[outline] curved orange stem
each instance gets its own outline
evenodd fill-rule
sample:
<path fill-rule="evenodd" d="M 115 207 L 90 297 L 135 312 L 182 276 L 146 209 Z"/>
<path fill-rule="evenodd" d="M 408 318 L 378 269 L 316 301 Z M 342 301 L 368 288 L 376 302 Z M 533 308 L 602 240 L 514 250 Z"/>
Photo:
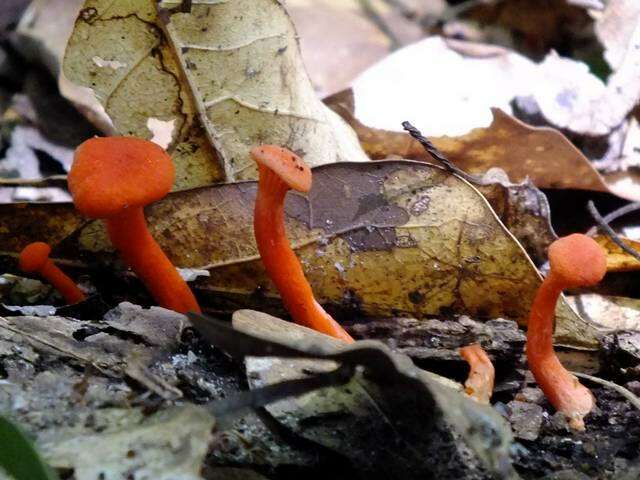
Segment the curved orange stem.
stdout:
<path fill-rule="evenodd" d="M 149 232 L 147 226 L 142 207 L 132 207 L 115 216 L 105 219 L 110 239 L 115 248 L 119 251 L 123 259 L 134 271 L 146 286 L 160 306 L 181 313 L 201 311 L 194 294 Z"/>
<path fill-rule="evenodd" d="M 259 183 L 254 215 L 254 230 L 258 249 L 267 272 L 279 291 L 284 304 L 295 322 L 348 342 L 353 342 L 352 337 L 317 303 L 297 257 L 291 248 L 286 235 L 284 216 L 284 199 L 289 188 L 274 172 L 259 164 Z"/>
<path fill-rule="evenodd" d="M 459 349 L 459 353 L 467 362 L 470 366 L 470 371 L 467 379 L 465 383 L 465 390 L 468 395 L 480 403 L 485 404 L 489 404 L 493 391 L 495 380 L 495 369 L 489 357 L 480 344 L 473 344 Z"/>
<path fill-rule="evenodd" d="M 65 299 L 68 304 L 73 304 L 82 301 L 86 298 L 85 294 L 80 290 L 76 283 L 54 264 L 52 260 L 47 259 L 38 272 L 39 274 L 55 287 Z"/>
<path fill-rule="evenodd" d="M 578 379 L 565 369 L 558 359 L 554 351 L 552 335 L 556 303 L 564 287 L 556 279 L 552 271 L 542 284 L 537 293 L 532 306 L 528 324 L 526 353 L 529 367 L 534 376 L 536 381 L 554 407 L 568 418 L 571 427 L 583 431 L 585 427 L 583 418 L 592 410 L 595 404 L 595 400 L 589 389 L 583 386 Z"/>

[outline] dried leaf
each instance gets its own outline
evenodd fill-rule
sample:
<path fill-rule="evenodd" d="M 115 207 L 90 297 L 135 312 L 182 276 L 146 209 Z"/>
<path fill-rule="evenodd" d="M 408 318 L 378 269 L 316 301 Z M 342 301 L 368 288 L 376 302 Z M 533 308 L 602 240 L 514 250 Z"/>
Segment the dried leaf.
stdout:
<path fill-rule="evenodd" d="M 588 136 L 607 135 L 624 121 L 640 97 L 640 64 L 637 57 L 639 50 L 630 51 L 623 68 L 614 73 L 606 84 L 590 72 L 588 65 L 552 52 L 538 65 L 520 54 L 499 47 L 479 48 L 484 46 L 466 42 L 446 41 L 438 37 L 432 37 L 399 50 L 365 72 L 354 82 L 355 118 L 372 127 L 398 131 L 402 120 L 409 120 L 427 135 L 458 135 L 490 123 L 490 108 L 495 106 L 511 114 L 511 101 L 517 97 L 534 99 L 541 114 L 550 125 Z M 439 67 L 434 74 L 433 64 Z"/>
<path fill-rule="evenodd" d="M 603 14 L 596 20 L 595 31 L 599 39 L 605 47 L 604 57 L 615 72 L 631 67 L 630 63 L 634 60 L 636 54 L 632 51 L 637 48 L 640 41 L 640 5 L 632 0 L 609 0 Z"/>
<path fill-rule="evenodd" d="M 586 319 L 594 323 L 602 326 L 612 331 L 621 330 L 633 330 L 640 331 L 640 300 L 631 298 L 607 296 L 603 296 L 598 294 L 583 294 L 574 296 L 567 297 L 568 302 Z"/>
<path fill-rule="evenodd" d="M 541 277 L 523 250 L 496 217 L 482 196 L 471 185 L 433 165 L 406 161 L 383 162 L 327 165 L 314 170 L 314 186 L 308 198 L 292 193 L 287 200 L 288 232 L 318 299 L 323 303 L 384 317 L 403 313 L 418 317 L 446 312 L 468 314 L 475 318 L 509 317 L 524 325 Z M 256 183 L 245 182 L 175 193 L 147 209 L 150 230 L 178 267 L 207 268 L 212 277 L 199 279 L 194 286 L 206 297 L 203 305 L 228 310 L 240 305 L 271 309 L 280 305 L 274 288 L 260 263 L 251 227 Z M 80 267 L 83 259 L 114 261 L 102 223 L 83 220 L 69 206 L 56 205 L 0 205 L 0 261 L 4 258 L 7 269 L 15 269 L 15 256 L 28 242 L 37 239 L 53 244 L 55 257 Z M 560 302 L 558 309 L 557 340 L 570 345 L 596 346 L 596 331 Z"/>
<path fill-rule="evenodd" d="M 560 132 L 551 128 L 530 126 L 507 114 L 498 108 L 492 108 L 493 120 L 489 126 L 476 128 L 463 135 L 455 137 L 442 136 L 429 138 L 438 149 L 459 168 L 471 174 L 482 174 L 494 167 L 504 170 L 512 182 L 521 182 L 530 179 L 538 188 L 572 188 L 607 192 L 608 188 L 600 175 L 593 167 L 588 159 Z M 344 98 L 340 98 L 341 104 L 329 103 L 355 130 L 365 151 L 373 159 L 383 159 L 396 156 L 409 159 L 433 161 L 421 145 L 405 133 L 368 127 L 356 119 L 344 105 Z"/>
<path fill-rule="evenodd" d="M 246 334 L 298 352 L 287 356 L 299 356 L 307 359 L 284 358 L 280 359 L 248 357 L 246 361 L 250 386 L 268 385 L 290 378 L 304 377 L 306 369 L 323 371 L 335 361 L 365 366 L 366 378 L 358 377 L 345 387 L 307 394 L 297 399 L 278 402 L 267 407 L 268 411 L 295 432 L 340 452 L 356 463 L 359 469 L 371 472 L 383 472 L 391 478 L 424 478 L 427 473 L 437 471 L 439 460 L 429 461 L 430 448 L 442 448 L 433 432 L 434 425 L 442 415 L 449 427 L 459 434 L 487 468 L 499 478 L 514 478 L 515 474 L 509 464 L 507 451 L 511 439 L 510 433 L 497 413 L 488 407 L 477 405 L 459 392 L 433 379 L 433 375 L 417 368 L 407 357 L 392 352 L 383 345 L 373 341 L 361 341 L 348 346 L 324 335 L 259 312 L 241 311 L 234 314 L 233 327 Z M 331 417 L 343 419 L 338 422 L 330 422 Z M 380 442 L 382 434 L 389 442 Z"/>
<path fill-rule="evenodd" d="M 539 58 L 551 50 L 562 50 L 571 52 L 573 56 L 580 55 L 585 45 L 590 46 L 585 30 L 589 31 L 593 21 L 583 5 L 579 9 L 574 1 L 559 0 L 546 0 L 542 2 L 531 2 L 527 0 L 511 0 L 504 2 L 478 2 L 470 4 L 466 8 L 452 9 L 456 14 L 452 20 L 445 18 L 446 23 L 442 28 L 444 33 L 455 38 L 463 38 L 490 44 L 497 44 L 511 47 L 531 58 Z"/>
<path fill-rule="evenodd" d="M 61 72 L 65 47 L 73 29 L 74 24 L 84 0 L 33 0 L 22 17 L 16 29 L 20 40 L 13 43 L 24 57 L 45 66 L 53 77 L 57 79 L 59 94 L 73 103 L 76 108 L 91 122 L 102 131 L 108 134 L 114 134 L 113 127 L 103 108 L 98 102 L 90 89 L 76 85 L 69 81 Z M 81 132 L 87 132 L 85 127 Z M 58 125 L 57 129 L 65 126 Z"/>
<path fill-rule="evenodd" d="M 66 436 L 64 431 L 50 442 L 42 444 L 44 455 L 54 467 L 74 470 L 74 478 L 78 480 L 94 480 L 100 478 L 136 478 L 152 478 L 160 480 L 203 480 L 200 472 L 211 441 L 215 420 L 204 408 L 190 404 L 184 406 L 167 409 L 145 418 L 136 410 L 122 413 L 130 417 L 127 421 L 110 425 L 104 431 L 91 435 L 79 435 L 69 432 Z"/>
<path fill-rule="evenodd" d="M 493 167 L 480 179 L 482 184 L 475 186 L 490 204 L 496 214 L 507 228 L 516 238 L 537 265 L 541 265 L 547 261 L 547 248 L 557 237 L 550 220 L 550 207 L 546 195 L 533 185 L 529 179 L 520 183 L 511 183 L 504 171 Z"/>
<path fill-rule="evenodd" d="M 151 139 L 150 121 L 170 127 L 170 152 L 178 169 L 177 188 L 200 186 L 217 181 L 256 178 L 256 166 L 249 156 L 249 149 L 260 143 L 283 144 L 294 150 L 304 152 L 306 161 L 312 165 L 335 162 L 367 160 L 351 130 L 317 99 L 303 67 L 293 25 L 282 4 L 275 0 L 237 0 L 221 2 L 196 2 L 137 0 L 115 3 L 108 0 L 86 0 L 68 45 L 64 63 L 65 74 L 75 82 L 93 89 L 120 133 Z"/>
<path fill-rule="evenodd" d="M 598 235 L 593 239 L 605 250 L 607 257 L 607 272 L 614 272 L 635 271 L 640 270 L 640 261 L 625 251 L 619 246 L 613 242 L 609 236 L 605 235 Z M 626 238 L 621 238 L 622 241 L 628 246 L 640 252 L 640 242 Z"/>

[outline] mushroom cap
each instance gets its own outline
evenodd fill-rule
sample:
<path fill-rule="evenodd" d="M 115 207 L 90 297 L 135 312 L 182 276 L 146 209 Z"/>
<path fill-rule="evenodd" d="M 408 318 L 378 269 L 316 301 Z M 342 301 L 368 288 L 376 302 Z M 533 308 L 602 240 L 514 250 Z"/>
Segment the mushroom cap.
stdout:
<path fill-rule="evenodd" d="M 251 149 L 251 157 L 259 164 L 271 170 L 292 189 L 301 192 L 307 192 L 311 189 L 312 177 L 311 170 L 299 156 L 285 148 L 274 145 L 263 145 Z"/>
<path fill-rule="evenodd" d="M 19 258 L 19 266 L 22 271 L 29 273 L 40 270 L 49 258 L 51 248 L 46 242 L 33 242 L 26 246 L 21 252 Z"/>
<path fill-rule="evenodd" d="M 95 218 L 106 218 L 117 214 L 127 207 L 140 207 L 161 199 L 171 190 L 175 176 L 175 168 L 169 155 L 159 146 L 152 142 L 134 137 L 95 137 L 84 142 L 76 150 L 73 164 L 68 176 L 68 185 L 76 208 L 84 215 Z"/>
<path fill-rule="evenodd" d="M 591 286 L 602 280 L 607 270 L 605 251 L 591 238 L 582 234 L 572 234 L 554 241 L 550 246 L 548 254 L 552 273 L 555 279 L 561 282 L 564 288 Z"/>

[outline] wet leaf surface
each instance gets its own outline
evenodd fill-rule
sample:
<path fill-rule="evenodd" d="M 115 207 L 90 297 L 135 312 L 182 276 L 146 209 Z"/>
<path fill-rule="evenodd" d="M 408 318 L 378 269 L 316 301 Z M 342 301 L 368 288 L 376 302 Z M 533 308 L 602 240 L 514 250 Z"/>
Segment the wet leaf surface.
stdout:
<path fill-rule="evenodd" d="M 159 125 L 169 132 L 170 151 L 177 168 L 176 188 L 200 186 L 219 181 L 255 178 L 257 170 L 249 155 L 250 148 L 261 143 L 285 144 L 291 149 L 303 153 L 307 162 L 312 165 L 344 161 L 365 161 L 366 157 L 348 127 L 318 100 L 303 66 L 293 25 L 283 6 L 275 0 L 235 0 L 231 2 L 193 3 L 187 12 L 180 8 L 180 2 L 139 0 L 115 3 L 104 0 L 86 0 L 68 45 L 64 63 L 65 74 L 74 82 L 93 89 L 121 134 L 151 138 L 153 125 Z"/>
<path fill-rule="evenodd" d="M 392 316 L 400 312 L 419 317 L 449 312 L 487 318 L 506 317 L 525 323 L 530 304 L 541 279 L 525 252 L 498 220 L 483 197 L 471 185 L 437 167 L 417 162 L 386 162 L 328 165 L 314 170 L 314 186 L 308 199 L 297 194 L 287 196 L 288 233 L 319 301 L 337 308 L 378 316 Z M 193 190 L 174 194 L 146 210 L 152 233 L 177 266 L 210 270 L 211 277 L 198 279 L 194 285 L 200 292 L 205 308 L 232 311 L 236 304 L 277 311 L 280 304 L 259 260 L 251 226 L 256 183 L 248 182 Z M 102 258 L 113 266 L 114 258 L 101 223 L 82 220 L 66 205 L 0 205 L 0 251 L 8 269 L 15 266 L 15 255 L 24 245 L 36 238 L 53 244 L 55 257 L 70 265 L 82 266 L 82 260 Z M 597 332 L 560 302 L 556 339 L 570 345 L 595 346 Z"/>

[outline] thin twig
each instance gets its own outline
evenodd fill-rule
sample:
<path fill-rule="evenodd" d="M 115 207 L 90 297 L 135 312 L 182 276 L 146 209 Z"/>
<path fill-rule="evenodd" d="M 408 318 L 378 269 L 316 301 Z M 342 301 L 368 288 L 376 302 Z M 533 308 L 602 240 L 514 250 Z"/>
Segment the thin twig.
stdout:
<path fill-rule="evenodd" d="M 392 51 L 396 50 L 402 46 L 402 44 L 398 38 L 391 29 L 387 22 L 382 17 L 379 12 L 375 9 L 370 0 L 359 0 L 360 6 L 363 11 L 369 18 L 388 39 L 390 43 L 390 50 Z"/>
<path fill-rule="evenodd" d="M 614 242 L 618 246 L 624 251 L 636 259 L 640 261 L 640 252 L 639 252 L 625 244 L 615 231 L 611 228 L 607 222 L 600 214 L 591 200 L 590 200 L 587 205 L 588 210 L 598 225 L 598 228 Z"/>
<path fill-rule="evenodd" d="M 574 375 L 580 378 L 583 378 L 598 384 L 602 385 L 614 390 L 628 400 L 635 407 L 640 411 L 640 398 L 624 387 L 615 383 L 588 374 L 577 372 L 570 372 Z"/>
<path fill-rule="evenodd" d="M 417 141 L 421 144 L 427 153 L 433 158 L 439 162 L 448 170 L 456 174 L 471 183 L 476 184 L 483 184 L 483 182 L 478 178 L 465 172 L 456 166 L 441 153 L 433 144 L 430 140 L 422 135 L 421 132 L 408 121 L 404 121 L 402 124 L 403 128 Z"/>
<path fill-rule="evenodd" d="M 602 218 L 604 221 L 609 224 L 613 221 L 627 214 L 631 213 L 635 211 L 640 210 L 640 202 L 634 202 L 636 203 L 631 203 L 611 212 Z M 594 236 L 598 229 L 598 225 L 591 228 L 586 234 L 588 236 Z"/>

